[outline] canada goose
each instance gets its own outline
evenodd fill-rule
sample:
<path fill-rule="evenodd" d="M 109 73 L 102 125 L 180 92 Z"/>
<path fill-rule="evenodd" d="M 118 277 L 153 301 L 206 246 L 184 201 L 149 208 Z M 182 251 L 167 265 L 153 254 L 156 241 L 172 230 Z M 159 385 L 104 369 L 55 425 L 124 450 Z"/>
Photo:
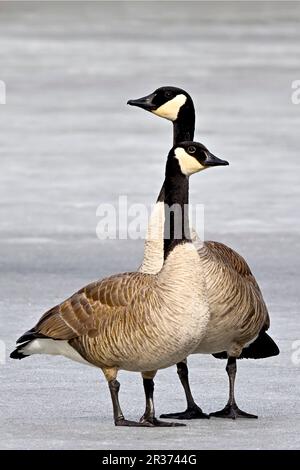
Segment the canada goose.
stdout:
<path fill-rule="evenodd" d="M 153 399 L 153 378 L 157 369 L 168 367 L 182 360 L 193 351 L 203 336 L 209 319 L 209 311 L 207 303 L 205 283 L 198 257 L 197 251 L 190 239 L 187 208 L 188 200 L 188 176 L 210 166 L 225 165 L 229 164 L 215 157 L 200 143 L 186 142 L 172 148 L 169 153 L 166 166 L 165 189 L 166 187 L 165 212 L 164 263 L 159 273 L 154 275 L 134 272 L 115 275 L 85 286 L 66 300 L 46 312 L 34 327 L 20 337 L 16 343 L 21 343 L 9 356 L 14 359 L 21 359 L 34 354 L 62 355 L 70 359 L 101 368 L 108 382 L 112 400 L 115 424 L 125 426 L 170 426 L 178 424 L 161 422 L 155 418 Z M 119 369 L 143 372 L 146 395 L 146 410 L 139 423 L 125 420 L 118 401 L 119 383 L 116 378 Z"/>
<path fill-rule="evenodd" d="M 216 358 L 227 359 L 226 369 L 229 379 L 229 397 L 228 402 L 222 410 L 210 414 L 210 416 L 226 418 L 257 418 L 256 415 L 246 413 L 238 408 L 234 394 L 234 387 L 236 372 L 236 359 L 247 358 L 257 359 L 278 355 L 280 350 L 266 332 L 270 324 L 268 312 L 258 285 L 246 261 L 237 253 L 222 243 L 210 241 L 200 242 L 194 232 L 200 261 L 205 268 L 205 277 L 207 285 L 211 317 L 205 336 L 194 353 L 213 354 Z M 188 93 L 182 89 L 168 86 L 159 88 L 149 95 L 136 100 L 129 100 L 127 104 L 139 107 L 169 120 L 173 123 L 173 136 L 174 144 L 183 139 L 194 139 L 195 113 L 193 101 Z M 153 273 L 162 266 L 162 245 L 163 203 L 165 196 L 165 185 L 163 184 L 156 205 L 150 218 L 144 253 L 144 259 L 140 271 Z M 189 384 L 186 360 L 177 364 L 177 371 L 185 392 L 187 403 L 187 410 L 181 413 L 162 414 L 161 417 L 170 417 L 174 419 L 191 419 L 208 417 L 194 401 Z M 151 239 L 152 232 L 158 236 Z"/>

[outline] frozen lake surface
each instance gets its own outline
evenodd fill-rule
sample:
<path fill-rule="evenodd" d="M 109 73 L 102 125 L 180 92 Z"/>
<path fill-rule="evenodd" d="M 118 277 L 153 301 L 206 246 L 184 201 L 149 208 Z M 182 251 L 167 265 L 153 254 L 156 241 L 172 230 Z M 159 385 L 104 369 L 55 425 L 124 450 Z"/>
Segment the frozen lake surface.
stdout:
<path fill-rule="evenodd" d="M 7 105 L 0 105 L 0 258 L 1 262 L 0 339 L 7 347 L 7 359 L 0 366 L 0 449 L 84 449 L 117 448 L 240 449 L 300 448 L 300 358 L 293 349 L 300 336 L 299 293 L 300 254 L 299 181 L 300 159 L 300 105 L 291 104 L 292 82 L 300 77 L 300 4 L 296 2 L 237 3 L 186 3 L 16 2 L 2 2 L 0 17 L 0 79 L 7 84 Z M 129 202 L 153 203 L 163 178 L 165 156 L 171 144 L 171 127 L 169 123 L 125 105 L 128 99 L 139 97 L 165 84 L 182 86 L 192 94 L 197 110 L 197 137 L 217 155 L 230 161 L 231 167 L 208 172 L 191 180 L 191 201 L 205 204 L 205 236 L 228 244 L 246 257 L 261 286 L 271 314 L 271 333 L 281 349 L 281 355 L 267 360 L 238 362 L 237 399 L 242 409 L 259 415 L 258 421 L 190 421 L 185 429 L 120 429 L 113 426 L 109 392 L 101 372 L 60 358 L 36 357 L 19 362 L 8 359 L 16 338 L 35 323 L 43 312 L 89 282 L 112 273 L 136 269 L 142 257 L 143 241 L 99 241 L 95 235 L 97 206 L 103 202 L 116 203 L 119 194 L 129 194 Z M 208 356 L 194 356 L 189 360 L 191 385 L 197 402 L 206 412 L 215 411 L 224 405 L 227 398 L 227 379 L 224 362 Z M 175 367 L 159 372 L 156 381 L 156 413 L 183 410 L 185 405 Z M 143 411 L 144 398 L 139 374 L 120 372 L 121 404 L 128 418 L 137 419 Z"/>

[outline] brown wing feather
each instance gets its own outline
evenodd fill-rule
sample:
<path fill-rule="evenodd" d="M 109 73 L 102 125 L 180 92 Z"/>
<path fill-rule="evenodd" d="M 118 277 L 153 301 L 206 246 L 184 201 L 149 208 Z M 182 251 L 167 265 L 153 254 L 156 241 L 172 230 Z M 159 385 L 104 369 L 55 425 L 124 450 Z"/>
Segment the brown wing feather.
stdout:
<path fill-rule="evenodd" d="M 249 266 L 243 257 L 233 250 L 224 244 L 219 242 L 211 241 L 205 241 L 204 244 L 214 255 L 218 257 L 225 263 L 229 266 L 233 268 L 237 273 L 244 277 L 250 276 L 255 280 L 254 276 L 253 276 Z"/>
<path fill-rule="evenodd" d="M 136 273 L 126 273 L 120 275 L 112 276 L 103 280 L 92 283 L 83 288 L 66 300 L 45 313 L 34 328 L 34 332 L 54 339 L 67 340 L 86 335 L 92 337 L 96 336 L 99 331 L 100 325 L 105 323 L 107 318 L 113 315 L 119 316 L 122 312 L 126 313 L 126 307 L 142 287 L 145 282 L 146 274 Z"/>
<path fill-rule="evenodd" d="M 227 246 L 219 242 L 211 241 L 206 241 L 204 244 L 205 248 L 209 251 L 210 255 L 214 257 L 217 262 L 220 262 L 223 267 L 233 271 L 236 282 L 239 282 L 242 287 L 247 291 L 252 293 L 251 297 L 252 299 L 254 311 L 261 312 L 262 318 L 265 318 L 264 329 L 267 330 L 270 324 L 270 321 L 267 309 L 260 289 L 254 276 L 251 271 L 249 266 L 243 257 Z"/>

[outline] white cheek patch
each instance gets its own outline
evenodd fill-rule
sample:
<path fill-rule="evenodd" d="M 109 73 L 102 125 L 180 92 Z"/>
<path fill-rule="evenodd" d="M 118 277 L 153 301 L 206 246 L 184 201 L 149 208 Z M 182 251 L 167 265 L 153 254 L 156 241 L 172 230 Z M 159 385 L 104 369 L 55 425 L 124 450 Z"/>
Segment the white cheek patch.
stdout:
<path fill-rule="evenodd" d="M 178 159 L 181 170 L 184 175 L 189 176 L 193 174 L 202 170 L 206 169 L 206 167 L 200 164 L 197 159 L 189 155 L 183 148 L 179 147 L 180 148 L 176 148 L 175 153 L 176 158 Z"/>
<path fill-rule="evenodd" d="M 151 111 L 160 117 L 162 117 L 172 121 L 176 120 L 180 109 L 182 105 L 184 105 L 187 99 L 187 98 L 184 94 L 180 94 L 176 96 L 171 100 L 165 103 L 155 110 Z"/>

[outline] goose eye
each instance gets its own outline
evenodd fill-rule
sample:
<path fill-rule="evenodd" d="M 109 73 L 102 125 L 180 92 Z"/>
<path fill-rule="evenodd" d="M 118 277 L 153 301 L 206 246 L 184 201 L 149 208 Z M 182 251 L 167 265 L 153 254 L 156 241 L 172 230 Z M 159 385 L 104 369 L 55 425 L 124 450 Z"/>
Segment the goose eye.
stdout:
<path fill-rule="evenodd" d="M 194 146 L 190 146 L 188 147 L 188 151 L 190 154 L 194 154 L 196 151 L 196 147 Z"/>
<path fill-rule="evenodd" d="M 172 92 L 170 91 L 166 91 L 164 95 L 165 95 L 166 98 L 171 98 L 172 96 Z"/>

